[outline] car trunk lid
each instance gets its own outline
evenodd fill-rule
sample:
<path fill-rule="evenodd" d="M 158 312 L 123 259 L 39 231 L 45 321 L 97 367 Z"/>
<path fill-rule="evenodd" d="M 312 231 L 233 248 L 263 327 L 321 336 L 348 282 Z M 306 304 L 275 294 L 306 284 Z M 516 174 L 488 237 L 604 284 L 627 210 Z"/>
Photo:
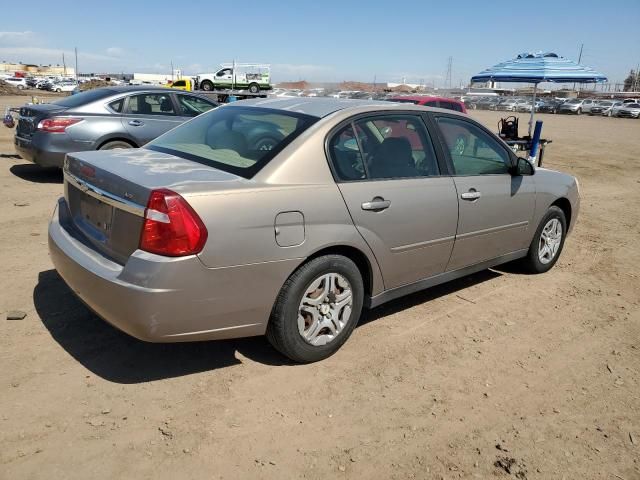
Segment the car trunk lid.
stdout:
<path fill-rule="evenodd" d="M 165 188 L 175 191 L 188 200 L 189 195 L 211 190 L 229 188 L 247 180 L 235 175 L 168 154 L 144 149 L 123 149 L 110 151 L 80 152 L 67 155 L 64 168 L 65 182 L 65 196 L 71 225 L 92 247 L 121 264 L 126 263 L 127 259 L 138 247 L 144 220 L 145 207 L 153 189 Z"/>
<path fill-rule="evenodd" d="M 16 129 L 16 135 L 25 138 L 30 138 L 36 130 L 37 126 L 40 121 L 53 115 L 61 113 L 69 109 L 65 107 L 53 104 L 35 104 L 33 105 L 26 105 L 20 108 L 18 122 Z"/>

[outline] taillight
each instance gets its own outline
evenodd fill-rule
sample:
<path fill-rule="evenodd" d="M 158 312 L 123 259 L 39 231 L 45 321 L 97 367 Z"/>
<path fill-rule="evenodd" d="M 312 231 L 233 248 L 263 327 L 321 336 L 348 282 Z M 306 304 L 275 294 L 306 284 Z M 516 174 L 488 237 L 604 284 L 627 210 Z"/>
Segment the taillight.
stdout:
<path fill-rule="evenodd" d="M 159 189 L 152 191 L 145 210 L 145 218 L 140 240 L 140 249 L 152 253 L 173 257 L 197 254 L 202 250 L 207 239 L 208 233 L 206 228 L 201 219 L 183 197 L 169 189 Z"/>
<path fill-rule="evenodd" d="M 83 120 L 82 118 L 62 117 L 52 117 L 54 118 L 45 119 L 40 121 L 37 126 L 38 130 L 50 133 L 65 133 L 66 128 L 79 122 Z"/>

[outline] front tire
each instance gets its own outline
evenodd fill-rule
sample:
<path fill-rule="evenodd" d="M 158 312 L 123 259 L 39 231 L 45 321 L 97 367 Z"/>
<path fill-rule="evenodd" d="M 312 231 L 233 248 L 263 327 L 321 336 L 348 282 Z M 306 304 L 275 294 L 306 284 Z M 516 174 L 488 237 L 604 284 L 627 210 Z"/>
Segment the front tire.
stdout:
<path fill-rule="evenodd" d="M 536 274 L 541 273 L 545 273 L 553 267 L 561 254 L 566 236 L 567 228 L 566 217 L 561 208 L 552 205 L 542 219 L 530 245 L 527 256 L 523 260 L 523 266 L 528 272 Z"/>
<path fill-rule="evenodd" d="M 271 314 L 266 334 L 269 341 L 275 349 L 295 362 L 308 363 L 325 359 L 334 354 L 347 340 L 358 322 L 362 309 L 364 294 L 363 280 L 358 268 L 352 260 L 340 255 L 326 255 L 312 260 L 298 268 L 286 281 L 277 298 Z"/>
<path fill-rule="evenodd" d="M 213 89 L 213 84 L 212 82 L 208 80 L 203 80 L 205 81 L 202 81 L 200 86 L 202 90 L 207 91 L 212 91 Z"/>

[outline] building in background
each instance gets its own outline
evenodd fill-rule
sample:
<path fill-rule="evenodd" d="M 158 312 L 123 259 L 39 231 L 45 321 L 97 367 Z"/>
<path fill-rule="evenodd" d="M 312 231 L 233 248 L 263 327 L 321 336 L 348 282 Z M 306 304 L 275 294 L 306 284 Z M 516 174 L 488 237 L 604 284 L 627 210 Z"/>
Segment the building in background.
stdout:
<path fill-rule="evenodd" d="M 33 64 L 17 63 L 2 61 L 0 64 L 0 73 L 15 75 L 48 76 L 75 76 L 75 69 L 72 67 L 61 65 L 41 65 Z"/>

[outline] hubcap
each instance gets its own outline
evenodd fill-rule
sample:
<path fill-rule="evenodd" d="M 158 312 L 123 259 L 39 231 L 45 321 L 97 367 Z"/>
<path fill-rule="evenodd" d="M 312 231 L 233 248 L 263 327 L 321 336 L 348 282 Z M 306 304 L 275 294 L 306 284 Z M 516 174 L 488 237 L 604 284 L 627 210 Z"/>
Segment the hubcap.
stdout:
<path fill-rule="evenodd" d="M 544 264 L 550 263 L 555 257 L 561 244 L 562 238 L 562 224 L 556 217 L 547 222 L 543 229 L 540 237 L 538 254 L 540 262 Z"/>
<path fill-rule="evenodd" d="M 336 273 L 329 273 L 319 277 L 311 283 L 304 293 L 298 309 L 298 330 L 303 339 L 308 343 L 315 346 L 326 345 L 335 339 L 347 324 L 351 316 L 353 300 L 351 285 L 345 277 Z"/>

